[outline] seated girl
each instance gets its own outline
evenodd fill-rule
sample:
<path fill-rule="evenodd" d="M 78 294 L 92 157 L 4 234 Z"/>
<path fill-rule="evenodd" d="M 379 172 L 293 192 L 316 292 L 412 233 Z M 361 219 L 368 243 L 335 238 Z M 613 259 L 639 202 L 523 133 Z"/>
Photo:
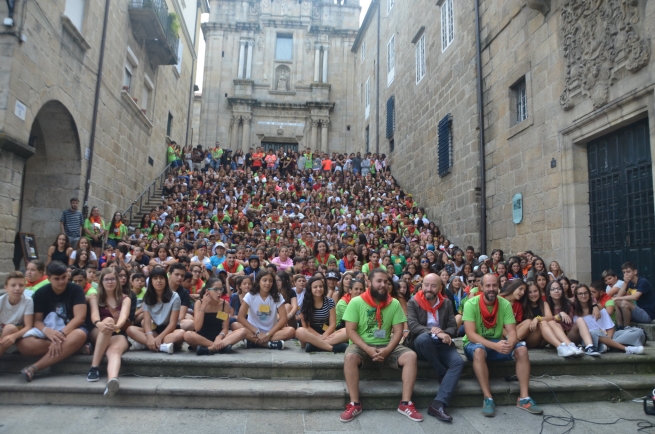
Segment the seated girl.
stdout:
<path fill-rule="evenodd" d="M 250 292 L 245 295 L 239 311 L 238 321 L 247 331 L 246 339 L 248 348 L 262 347 L 283 350 L 285 340 L 292 339 L 295 335 L 295 330 L 287 325 L 287 311 L 284 305 L 284 299 L 279 292 L 274 273 L 266 269 L 258 274 Z"/>
<path fill-rule="evenodd" d="M 142 306 L 143 310 L 143 320 L 142 327 L 130 326 L 126 332 L 135 342 L 134 349 L 139 350 L 149 349 L 156 352 L 160 351 L 173 355 L 175 345 L 181 345 L 184 340 L 184 331 L 176 328 L 180 311 L 181 302 L 178 294 L 170 289 L 165 268 L 157 266 L 151 271 L 147 289 Z"/>
<path fill-rule="evenodd" d="M 334 301 L 326 295 L 325 281 L 320 277 L 312 277 L 308 283 L 308 291 L 307 298 L 303 303 L 300 316 L 302 326 L 296 331 L 296 335 L 301 344 L 307 352 L 324 351 L 336 352 L 334 346 L 328 343 L 328 340 L 335 331 L 336 327 L 336 314 Z M 334 345 L 342 349 L 346 344 L 341 343 Z"/>
<path fill-rule="evenodd" d="M 96 296 L 92 296 L 89 301 L 91 321 L 95 327 L 89 334 L 89 338 L 95 345 L 91 367 L 87 376 L 87 381 L 92 382 L 98 381 L 100 377 L 99 367 L 103 357 L 107 355 L 107 372 L 109 380 L 104 391 L 104 396 L 109 397 L 113 396 L 119 389 L 118 375 L 120 370 L 122 354 L 128 350 L 129 346 L 125 330 L 130 326 L 129 317 L 131 305 L 131 300 L 129 296 L 123 293 L 123 288 L 118 282 L 117 272 L 112 268 L 107 268 L 101 272 Z"/>
<path fill-rule="evenodd" d="M 184 340 L 192 347 L 196 347 L 196 355 L 212 355 L 216 353 L 229 353 L 233 344 L 246 338 L 246 330 L 242 328 L 229 334 L 229 318 L 230 306 L 221 296 L 223 289 L 223 282 L 218 277 L 211 277 L 200 292 L 200 300 L 195 302 L 194 311 L 194 326 L 196 331 L 188 331 L 184 333 Z"/>

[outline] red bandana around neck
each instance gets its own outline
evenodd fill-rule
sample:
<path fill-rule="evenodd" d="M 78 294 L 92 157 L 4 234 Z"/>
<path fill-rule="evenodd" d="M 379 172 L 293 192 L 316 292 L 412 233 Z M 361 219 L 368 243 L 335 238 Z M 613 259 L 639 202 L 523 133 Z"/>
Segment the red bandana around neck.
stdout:
<path fill-rule="evenodd" d="M 45 274 L 42 278 L 36 281 L 32 282 L 26 279 L 27 281 L 27 285 L 25 286 L 29 287 L 27 288 L 32 287 L 46 280 L 47 278 L 47 276 Z"/>
<path fill-rule="evenodd" d="M 483 297 L 481 297 L 479 302 L 479 306 L 484 327 L 488 329 L 494 328 L 497 322 L 498 307 L 499 305 L 498 298 L 495 300 L 492 311 L 490 313 L 486 305 Z"/>
<path fill-rule="evenodd" d="M 344 266 L 346 270 L 352 270 L 354 267 L 355 259 L 354 259 L 350 262 L 348 261 L 346 257 L 343 258 L 344 264 Z"/>
<path fill-rule="evenodd" d="M 414 297 L 417 301 L 420 307 L 424 310 L 428 312 L 432 313 L 433 317 L 437 320 L 437 311 L 441 306 L 445 297 L 440 293 L 437 294 L 437 302 L 435 306 L 432 306 L 431 302 L 426 299 L 423 291 L 419 291 Z"/>
<path fill-rule="evenodd" d="M 386 300 L 377 305 L 377 301 L 372 296 L 370 290 L 369 290 L 360 295 L 361 297 L 366 303 L 372 307 L 376 308 L 376 319 L 378 323 L 378 329 L 381 329 L 382 321 L 381 310 L 390 305 L 393 300 L 393 298 L 388 294 Z"/>
<path fill-rule="evenodd" d="M 328 260 L 330 255 L 327 253 L 325 254 L 323 258 L 321 258 L 321 254 L 320 253 L 316 255 L 316 258 L 319 264 L 326 265 L 327 265 Z"/>
<path fill-rule="evenodd" d="M 351 294 L 347 293 L 349 294 L 344 294 L 341 298 L 341 300 L 344 300 L 348 305 L 350 302 L 352 297 Z"/>

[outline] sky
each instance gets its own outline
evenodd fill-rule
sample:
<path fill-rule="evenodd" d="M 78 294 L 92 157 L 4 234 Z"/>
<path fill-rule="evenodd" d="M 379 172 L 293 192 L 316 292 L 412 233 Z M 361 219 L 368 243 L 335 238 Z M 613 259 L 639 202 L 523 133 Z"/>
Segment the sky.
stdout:
<path fill-rule="evenodd" d="M 204 38 L 201 38 L 199 45 L 198 60 L 197 68 L 196 83 L 199 87 L 202 91 L 202 86 L 204 70 L 205 52 L 205 45 Z M 362 9 L 360 17 L 360 25 L 363 20 L 370 4 L 371 0 L 360 0 L 360 2 Z M 201 21 L 204 22 L 208 21 L 209 14 L 203 14 Z"/>

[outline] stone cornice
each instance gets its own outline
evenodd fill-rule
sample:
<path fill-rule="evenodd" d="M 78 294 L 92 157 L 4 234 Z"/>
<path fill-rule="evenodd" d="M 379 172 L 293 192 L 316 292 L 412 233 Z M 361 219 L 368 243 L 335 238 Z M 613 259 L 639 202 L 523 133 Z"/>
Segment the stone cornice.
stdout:
<path fill-rule="evenodd" d="M 229 97 L 228 102 L 231 106 L 240 105 L 245 105 L 253 107 L 283 109 L 301 109 L 306 110 L 314 108 L 333 110 L 335 103 L 331 102 L 318 102 L 314 101 L 298 102 L 282 102 L 270 100 L 260 100 L 252 98 L 233 97 Z"/>

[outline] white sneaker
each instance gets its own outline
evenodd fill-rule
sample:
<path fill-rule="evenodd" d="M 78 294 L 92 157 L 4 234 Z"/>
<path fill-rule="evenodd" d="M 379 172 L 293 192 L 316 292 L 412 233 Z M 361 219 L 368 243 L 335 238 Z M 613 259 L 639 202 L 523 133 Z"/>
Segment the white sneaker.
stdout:
<path fill-rule="evenodd" d="M 174 347 L 173 343 L 165 343 L 160 345 L 160 352 L 168 353 L 169 354 L 173 354 L 174 352 Z"/>
<path fill-rule="evenodd" d="M 112 378 L 107 384 L 104 392 L 104 396 L 109 398 L 116 394 L 116 393 L 119 389 L 119 382 L 117 378 Z"/>
<path fill-rule="evenodd" d="M 143 350 L 147 349 L 147 345 L 139 343 L 139 342 L 132 340 L 131 342 L 132 344 L 132 348 L 135 350 Z"/>
<path fill-rule="evenodd" d="M 642 346 L 627 346 L 625 350 L 626 354 L 644 355 L 644 347 Z"/>
<path fill-rule="evenodd" d="M 567 345 L 563 343 L 557 347 L 557 350 L 558 356 L 565 358 L 573 357 L 576 353 L 574 350 Z"/>
<path fill-rule="evenodd" d="M 605 353 L 609 351 L 608 347 L 604 344 L 603 343 L 599 343 L 598 350 L 601 354 Z"/>
<path fill-rule="evenodd" d="M 568 346 L 575 352 L 575 355 L 573 356 L 579 357 L 584 355 L 584 350 L 576 345 L 575 343 L 571 342 L 570 342 Z"/>

